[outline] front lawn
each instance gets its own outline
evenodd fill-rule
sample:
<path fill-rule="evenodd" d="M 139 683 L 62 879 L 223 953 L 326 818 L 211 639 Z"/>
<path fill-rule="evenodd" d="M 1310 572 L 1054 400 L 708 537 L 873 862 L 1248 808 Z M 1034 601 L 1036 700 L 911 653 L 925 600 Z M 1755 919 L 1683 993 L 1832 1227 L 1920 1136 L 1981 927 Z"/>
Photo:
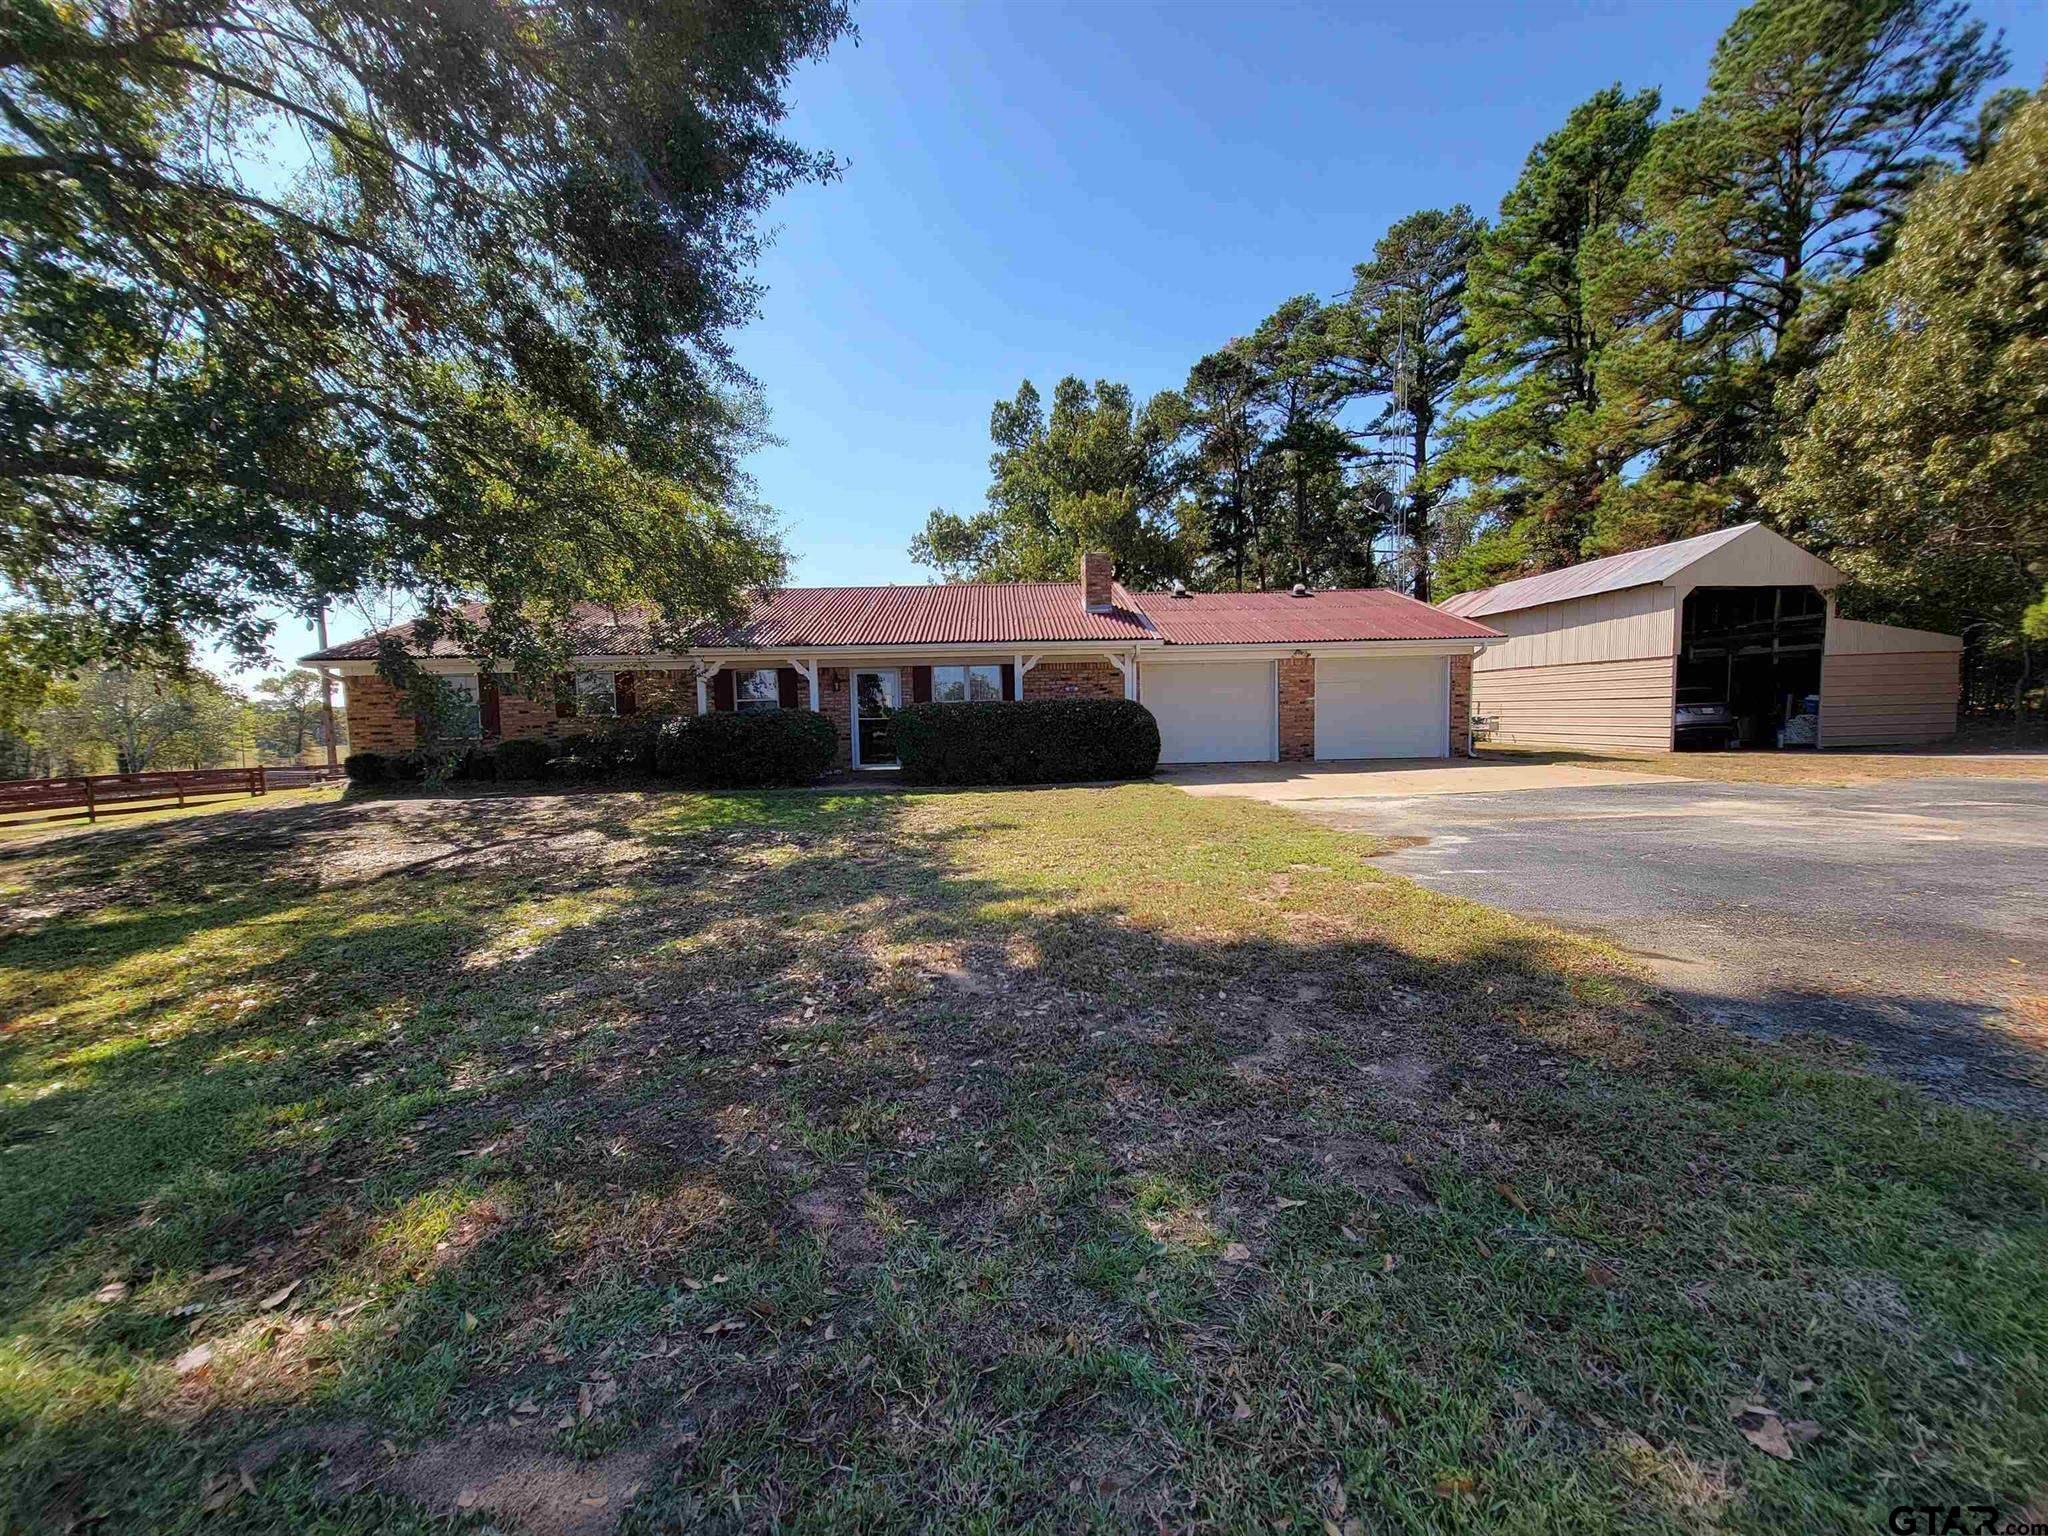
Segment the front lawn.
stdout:
<path fill-rule="evenodd" d="M 1874 1531 L 1895 1504 L 1997 1504 L 2012 1518 L 2048 1488 L 2048 1208 L 2042 1127 L 1943 1108 L 1808 1047 L 1740 1047 L 1682 1025 L 1610 950 L 1379 874 L 1369 843 L 1255 803 L 1145 786 L 978 794 L 516 795 L 284 808 L 0 850 L 0 1529 L 379 1531 L 435 1527 L 548 1531 Z"/>

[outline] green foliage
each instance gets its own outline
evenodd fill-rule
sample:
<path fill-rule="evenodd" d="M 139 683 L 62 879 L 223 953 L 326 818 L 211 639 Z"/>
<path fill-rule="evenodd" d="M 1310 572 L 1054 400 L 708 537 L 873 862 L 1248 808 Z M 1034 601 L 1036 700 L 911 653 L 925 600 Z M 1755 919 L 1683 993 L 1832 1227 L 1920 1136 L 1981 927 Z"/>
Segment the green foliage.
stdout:
<path fill-rule="evenodd" d="M 1159 732 L 1151 712 L 1132 700 L 1073 700 L 916 704 L 897 710 L 894 720 L 901 773 L 906 782 L 936 784 L 979 784 L 1081 782 L 1149 777 L 1156 770 L 1160 749 Z"/>
<path fill-rule="evenodd" d="M 1599 364 L 1616 326 L 1588 302 L 1587 268 L 1600 238 L 1624 209 L 1629 184 L 1649 147 L 1660 97 L 1654 90 L 1628 94 L 1615 85 L 1574 108 L 1561 128 L 1534 148 L 1472 263 L 1467 296 L 1469 354 L 1455 397 L 1466 413 L 1454 426 L 1447 468 L 1468 483 L 1469 512 L 1484 530 L 1477 545 L 1448 559 L 1437 586 L 1439 596 L 1581 559 L 1603 487 L 1622 467 L 1598 440 Z"/>
<path fill-rule="evenodd" d="M 558 749 L 554 742 L 529 738 L 514 738 L 499 742 L 494 750 L 496 778 L 506 781 L 534 781 L 546 776 L 548 763 Z"/>
<path fill-rule="evenodd" d="M 352 784 L 368 787 L 390 782 L 393 776 L 390 756 L 375 752 L 354 752 L 344 758 L 343 767 L 346 776 Z"/>
<path fill-rule="evenodd" d="M 1049 416 L 1035 387 L 1026 380 L 1013 400 L 996 402 L 991 414 L 992 479 L 983 511 L 966 517 L 936 508 L 911 546 L 912 557 L 952 580 L 1012 581 L 1073 580 L 1084 549 L 1112 552 L 1122 579 L 1133 585 L 1154 585 L 1187 575 L 1188 555 L 1178 516 L 1179 472 L 1174 450 L 1183 429 L 1186 409 L 1177 396 L 1164 392 L 1139 408 L 1127 386 L 1102 380 L 1092 387 L 1070 375 L 1057 384 Z"/>
<path fill-rule="evenodd" d="M 850 27 L 841 0 L 766 0 L 735 14 L 577 4 L 418 6 L 407 0 L 229 2 L 195 10 L 14 0 L 0 8 L 0 66 L 7 78 L 0 162 L 0 576 L 42 612 L 93 630 L 117 657 L 174 649 L 180 633 L 214 635 L 246 658 L 261 654 L 273 613 L 372 588 L 402 591 L 446 630 L 474 630 L 494 655 L 555 661 L 556 630 L 574 600 L 644 601 L 674 620 L 733 610 L 742 589 L 781 574 L 781 554 L 734 466 L 762 429 L 757 392 L 732 363 L 725 337 L 754 310 L 755 215 L 783 188 L 835 174 L 834 162 L 779 135 L 788 78 Z M 483 598 L 480 620 L 453 611 L 458 596 Z"/>
<path fill-rule="evenodd" d="M 1953 129 L 2003 61 L 2002 51 L 1949 0 L 1758 0 L 1740 13 L 1719 42 L 1700 106 L 1659 127 L 1630 188 L 1631 202 L 1596 246 L 1588 278 L 1592 314 L 1617 333 L 1599 360 L 1600 434 L 1596 449 L 1611 465 L 1644 460 L 1652 491 L 1601 507 L 1594 541 L 1603 549 L 1630 547 L 1748 518 L 1776 468 L 1779 442 L 1805 404 L 1794 382 L 1826 353 L 1842 322 L 1857 274 L 1886 256 L 1907 196 L 1954 146 Z M 1654 489 L 1662 482 L 1693 488 L 1677 495 Z"/>
<path fill-rule="evenodd" d="M 1440 459 L 1444 445 L 1439 432 L 1470 350 L 1465 310 L 1469 265 L 1479 249 L 1484 225 L 1462 204 L 1449 210 L 1425 209 L 1398 221 L 1376 242 L 1373 259 L 1355 266 L 1352 296 L 1331 330 L 1330 364 L 1354 395 L 1377 400 L 1377 412 L 1362 430 L 1363 439 L 1379 445 L 1371 461 L 1386 474 L 1406 479 L 1396 516 L 1407 562 L 1407 584 L 1414 595 L 1427 601 L 1431 594 L 1431 570 L 1441 530 L 1436 512 L 1449 484 Z"/>
<path fill-rule="evenodd" d="M 636 717 L 628 719 L 607 719 L 594 728 L 566 736 L 545 769 L 547 776 L 577 783 L 601 782 L 622 776 L 652 775 L 656 770 L 658 741 L 666 720 L 652 717 Z"/>
<path fill-rule="evenodd" d="M 1891 258 L 1865 281 L 1839 347 L 1817 370 L 1813 404 L 1787 449 L 1785 471 L 1768 502 L 1780 525 L 1823 549 L 1855 579 L 1850 599 L 1871 615 L 1953 631 L 1984 626 L 2016 679 L 2028 672 L 2021 635 L 2047 639 L 2038 629 L 2048 598 L 2048 283 L 2048 91 L 2013 112 L 1978 164 L 1934 182 L 1913 198 Z"/>
<path fill-rule="evenodd" d="M 204 671 L 160 672 L 96 665 L 44 679 L 37 706 L 20 724 L 33 773 L 80 773 L 222 766 L 241 762 L 260 720 L 244 698 Z"/>
<path fill-rule="evenodd" d="M 1438 563 L 1434 586 L 1435 594 L 1439 601 L 1463 592 L 1487 588 L 1546 568 L 1543 553 L 1534 542 L 1542 525 L 1534 516 L 1526 516 L 1486 527 Z"/>
<path fill-rule="evenodd" d="M 831 721 L 814 711 L 777 709 L 761 711 L 725 711 L 667 721 L 660 727 L 656 750 L 656 771 L 700 787 L 735 788 L 807 784 L 831 769 L 838 743 Z"/>

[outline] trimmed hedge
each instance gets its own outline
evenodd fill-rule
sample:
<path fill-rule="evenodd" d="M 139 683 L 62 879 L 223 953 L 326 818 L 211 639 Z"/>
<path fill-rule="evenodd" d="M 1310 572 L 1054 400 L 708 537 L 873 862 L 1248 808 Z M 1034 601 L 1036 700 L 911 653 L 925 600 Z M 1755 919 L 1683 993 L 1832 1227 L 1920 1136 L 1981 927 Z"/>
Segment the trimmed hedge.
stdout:
<path fill-rule="evenodd" d="M 499 742 L 494 750 L 495 776 L 500 780 L 520 781 L 539 780 L 546 776 L 549 761 L 556 753 L 556 744 L 542 739 L 514 738 Z"/>
<path fill-rule="evenodd" d="M 391 777 L 390 760 L 385 754 L 373 752 L 350 753 L 343 761 L 343 770 L 350 783 L 361 785 L 375 785 L 389 782 Z"/>
<path fill-rule="evenodd" d="M 1034 701 L 915 704 L 897 710 L 892 720 L 902 777 L 909 782 L 953 785 L 1092 781 L 1148 777 L 1156 770 L 1161 746 L 1156 720 L 1142 704 L 1126 700 L 1075 699 Z"/>
<path fill-rule="evenodd" d="M 721 712 L 673 720 L 662 727 L 656 749 L 656 771 L 700 787 L 733 788 L 807 784 L 832 767 L 838 743 L 833 725 L 824 715 L 813 711 L 778 709 L 754 712 Z"/>

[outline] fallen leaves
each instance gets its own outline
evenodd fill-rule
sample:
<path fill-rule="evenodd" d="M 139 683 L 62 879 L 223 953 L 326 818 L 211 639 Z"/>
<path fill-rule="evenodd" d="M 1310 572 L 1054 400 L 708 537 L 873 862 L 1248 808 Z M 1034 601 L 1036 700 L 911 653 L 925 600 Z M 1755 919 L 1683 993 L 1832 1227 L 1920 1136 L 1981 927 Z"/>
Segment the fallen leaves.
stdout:
<path fill-rule="evenodd" d="M 577 1394 L 577 1420 L 586 1421 L 612 1403 L 618 1397 L 619 1387 L 615 1380 L 606 1375 L 579 1383 Z"/>
<path fill-rule="evenodd" d="M 103 1305 L 112 1305 L 127 1299 L 130 1293 L 130 1287 L 126 1281 L 113 1281 L 103 1286 L 94 1293 L 94 1301 Z"/>
<path fill-rule="evenodd" d="M 1244 1243 L 1232 1242 L 1224 1247 L 1221 1257 L 1224 1262 L 1236 1264 L 1249 1262 L 1252 1256 L 1249 1248 Z"/>
<path fill-rule="evenodd" d="M 259 1303 L 260 1310 L 271 1311 L 282 1307 L 285 1303 L 298 1288 L 302 1281 L 294 1280 L 278 1290 L 262 1298 Z"/>
<path fill-rule="evenodd" d="M 1754 1448 L 1783 1462 L 1794 1459 L 1794 1447 L 1817 1439 L 1822 1433 L 1821 1425 L 1811 1420 L 1784 1421 L 1777 1412 L 1762 1404 L 1739 1398 L 1728 1401 L 1727 1410 L 1737 1429 Z"/>
<path fill-rule="evenodd" d="M 202 1343 L 189 1348 L 177 1357 L 173 1363 L 174 1370 L 181 1376 L 189 1375 L 207 1366 L 213 1358 L 213 1350 L 211 1345 Z"/>
<path fill-rule="evenodd" d="M 1495 1183 L 1494 1188 L 1499 1196 L 1519 1212 L 1526 1215 L 1529 1211 L 1529 1207 L 1524 1199 L 1509 1185 L 1504 1181 Z"/>

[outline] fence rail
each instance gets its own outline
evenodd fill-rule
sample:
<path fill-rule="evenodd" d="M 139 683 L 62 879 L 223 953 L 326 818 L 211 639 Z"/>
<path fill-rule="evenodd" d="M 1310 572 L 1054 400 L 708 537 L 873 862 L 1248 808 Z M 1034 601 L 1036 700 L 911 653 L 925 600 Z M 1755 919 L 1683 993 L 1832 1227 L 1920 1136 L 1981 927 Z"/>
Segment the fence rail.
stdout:
<path fill-rule="evenodd" d="M 231 795 L 261 796 L 270 791 L 302 787 L 340 777 L 337 771 L 321 767 L 257 767 L 52 777 L 36 780 L 0 781 L 0 826 L 82 819 L 95 822 L 103 817 L 170 808 Z"/>

